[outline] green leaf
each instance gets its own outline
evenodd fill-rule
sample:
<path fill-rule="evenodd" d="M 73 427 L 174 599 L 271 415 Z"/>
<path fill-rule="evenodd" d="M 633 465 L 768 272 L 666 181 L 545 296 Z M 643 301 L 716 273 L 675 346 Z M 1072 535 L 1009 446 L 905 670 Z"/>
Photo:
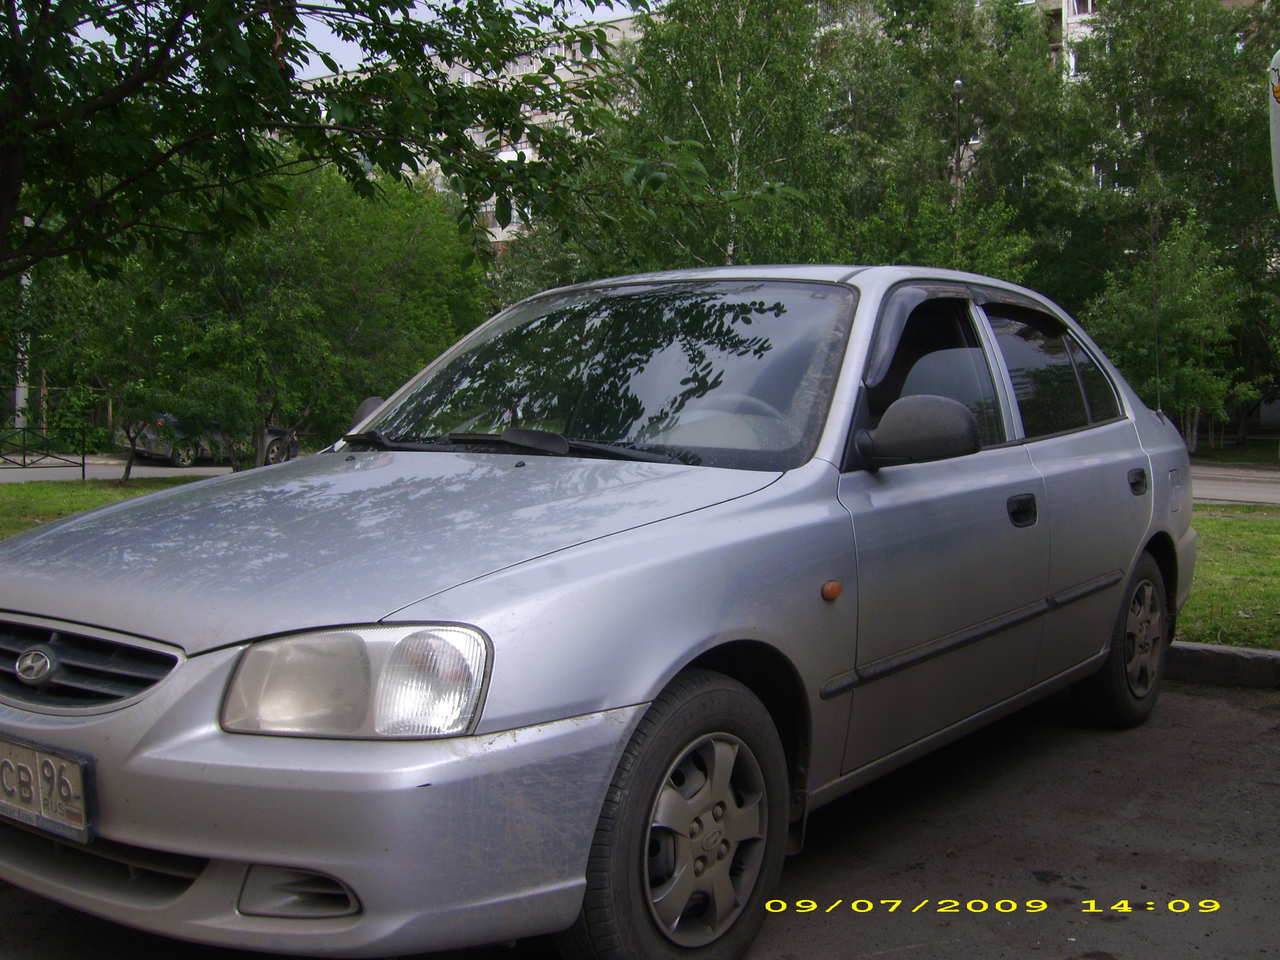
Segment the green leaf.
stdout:
<path fill-rule="evenodd" d="M 509 226 L 512 220 L 512 203 L 509 195 L 503 194 L 496 197 L 494 214 L 496 222 L 500 228 L 505 229 Z"/>

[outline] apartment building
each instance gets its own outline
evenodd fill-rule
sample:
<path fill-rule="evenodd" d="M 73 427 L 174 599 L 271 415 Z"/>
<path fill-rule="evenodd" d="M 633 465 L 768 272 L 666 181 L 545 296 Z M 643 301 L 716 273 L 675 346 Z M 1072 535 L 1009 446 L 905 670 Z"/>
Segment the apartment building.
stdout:
<path fill-rule="evenodd" d="M 1099 0 L 1034 0 L 1038 8 L 1044 13 L 1055 57 L 1073 74 L 1077 64 L 1073 45 L 1089 32 L 1091 19 L 1097 11 Z M 1221 0 L 1222 6 L 1229 8 L 1253 5 L 1259 0 Z M 1141 2 L 1141 0 L 1128 0 L 1128 2 Z"/>

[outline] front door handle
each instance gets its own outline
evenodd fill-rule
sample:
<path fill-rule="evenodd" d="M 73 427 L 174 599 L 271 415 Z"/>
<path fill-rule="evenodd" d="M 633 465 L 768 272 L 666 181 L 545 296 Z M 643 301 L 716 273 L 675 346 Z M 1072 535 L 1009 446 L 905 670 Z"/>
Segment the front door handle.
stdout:
<path fill-rule="evenodd" d="M 1147 473 L 1145 469 L 1141 468 L 1133 469 L 1128 472 L 1128 482 L 1131 492 L 1136 496 L 1144 495 L 1147 491 L 1148 487 Z"/>
<path fill-rule="evenodd" d="M 1007 507 L 1009 516 L 1014 526 L 1019 527 L 1028 527 L 1034 525 L 1037 521 L 1037 506 L 1034 494 L 1028 493 L 1012 496 L 1007 500 Z"/>

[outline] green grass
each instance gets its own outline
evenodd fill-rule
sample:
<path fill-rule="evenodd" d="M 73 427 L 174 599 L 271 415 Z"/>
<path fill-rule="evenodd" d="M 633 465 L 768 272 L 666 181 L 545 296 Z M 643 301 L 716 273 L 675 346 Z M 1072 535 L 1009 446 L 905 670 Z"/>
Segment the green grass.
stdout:
<path fill-rule="evenodd" d="M 1280 649 L 1280 507 L 1229 505 L 1200 505 L 1195 508 L 1194 523 L 1199 533 L 1199 553 L 1193 590 L 1179 620 L 1178 637 L 1187 641 Z M 0 538 L 73 513 L 188 482 L 196 477 L 134 479 L 124 488 L 112 481 L 92 480 L 82 484 L 71 481 L 38 481 L 0 485 Z"/>
<path fill-rule="evenodd" d="M 1199 535 L 1199 552 L 1191 595 L 1178 623 L 1178 638 L 1189 641 L 1273 649 L 1280 649 L 1280 507 L 1205 504 L 1197 506 L 1192 519 Z"/>
<path fill-rule="evenodd" d="M 83 483 L 72 481 L 34 481 L 0 484 L 0 539 L 46 522 L 75 513 L 200 479 L 200 477 L 135 478 L 122 488 L 113 480 L 89 480 Z"/>

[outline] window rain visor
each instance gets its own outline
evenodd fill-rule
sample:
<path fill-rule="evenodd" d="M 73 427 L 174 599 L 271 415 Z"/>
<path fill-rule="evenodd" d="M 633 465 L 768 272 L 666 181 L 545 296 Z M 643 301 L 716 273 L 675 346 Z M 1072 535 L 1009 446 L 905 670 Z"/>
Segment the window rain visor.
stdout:
<path fill-rule="evenodd" d="M 550 431 L 570 439 L 663 454 L 686 464 L 766 470 L 788 469 L 807 461 L 816 446 L 840 367 L 857 297 L 848 287 L 810 282 L 719 281 L 631 285 L 568 291 L 523 303 L 497 318 L 416 380 L 400 401 L 365 428 L 393 441 L 449 444 L 449 435 L 497 435 L 511 429 Z"/>

